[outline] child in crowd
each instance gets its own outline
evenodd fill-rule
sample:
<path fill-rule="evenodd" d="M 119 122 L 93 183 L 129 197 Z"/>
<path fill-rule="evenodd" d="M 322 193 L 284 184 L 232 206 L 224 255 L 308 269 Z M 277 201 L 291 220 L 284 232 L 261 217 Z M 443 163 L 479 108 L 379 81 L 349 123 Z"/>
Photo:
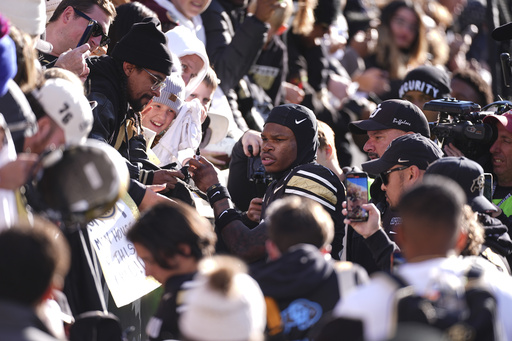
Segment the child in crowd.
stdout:
<path fill-rule="evenodd" d="M 214 91 L 215 91 L 218 85 L 218 79 L 216 74 L 214 70 L 209 66 L 206 71 L 205 75 L 202 81 L 191 94 L 187 97 L 186 101 L 190 101 L 196 98 L 198 98 L 205 110 L 205 112 L 209 110 Z"/>
<path fill-rule="evenodd" d="M 148 141 L 148 146 L 155 147 L 160 139 L 165 133 L 177 117 L 184 102 L 184 91 L 185 85 L 180 75 L 174 73 L 166 79 L 166 86 L 161 91 L 161 96 L 152 99 L 141 113 L 142 118 L 141 120 L 144 131 Z"/>
<path fill-rule="evenodd" d="M 229 119 L 225 116 L 216 112 L 210 112 L 210 106 L 219 82 L 216 74 L 213 68 L 209 67 L 206 72 L 204 79 L 191 94 L 187 98 L 187 102 L 196 98 L 200 101 L 204 109 L 208 114 L 202 125 L 202 130 L 201 153 L 211 162 L 221 169 L 228 166 L 232 147 L 236 141 L 230 138 L 226 138 L 229 123 Z"/>
<path fill-rule="evenodd" d="M 179 74 L 174 73 L 166 79 L 165 86 L 161 91 L 161 95 L 152 99 L 141 113 L 141 120 L 148 147 L 151 146 L 151 152 L 148 151 L 154 163 L 161 166 L 176 162 L 180 168 L 186 158 L 191 156 L 198 147 L 201 141 L 201 123 L 205 118 L 206 114 L 199 101 L 189 102 L 184 102 L 185 94 L 185 83 Z"/>

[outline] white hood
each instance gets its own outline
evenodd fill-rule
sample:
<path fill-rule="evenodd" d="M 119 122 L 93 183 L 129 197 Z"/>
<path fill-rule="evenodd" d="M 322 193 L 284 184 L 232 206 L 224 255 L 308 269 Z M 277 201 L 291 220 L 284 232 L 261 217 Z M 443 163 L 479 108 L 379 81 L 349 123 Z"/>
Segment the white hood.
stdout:
<path fill-rule="evenodd" d="M 168 49 L 179 57 L 196 54 L 203 60 L 204 64 L 202 69 L 198 73 L 198 75 L 190 80 L 185 89 L 185 99 L 193 92 L 203 79 L 209 65 L 209 60 L 206 51 L 205 46 L 187 27 L 177 26 L 165 33 L 168 40 Z"/>

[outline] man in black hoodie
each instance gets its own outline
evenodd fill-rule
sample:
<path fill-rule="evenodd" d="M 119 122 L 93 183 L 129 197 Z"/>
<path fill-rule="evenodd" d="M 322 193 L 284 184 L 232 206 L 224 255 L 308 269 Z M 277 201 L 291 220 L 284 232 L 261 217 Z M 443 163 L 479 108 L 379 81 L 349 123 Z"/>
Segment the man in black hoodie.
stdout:
<path fill-rule="evenodd" d="M 343 217 L 341 211 L 341 202 L 345 200 L 345 188 L 336 175 L 326 168 L 315 163 L 318 144 L 317 133 L 317 123 L 314 113 L 304 106 L 292 104 L 285 104 L 274 108 L 269 115 L 261 135 L 263 142 L 260 155 L 264 167 L 267 173 L 272 173 L 274 181 L 268 187 L 263 200 L 261 217 L 265 218 L 265 209 L 274 201 L 288 195 L 297 195 L 313 199 L 322 205 L 332 217 L 335 225 L 335 233 L 331 253 L 334 259 L 339 259 L 343 247 L 342 242 L 344 234 Z M 263 258 L 265 254 L 265 242 L 267 237 L 265 220 L 251 230 L 241 222 L 241 215 L 233 208 L 228 190 L 219 184 L 217 174 L 212 165 L 203 158 L 199 160 L 191 160 L 189 169 L 198 188 L 207 194 L 208 200 L 214 209 L 216 230 L 220 240 L 225 243 L 230 252 L 238 255 L 248 261 L 253 261 Z"/>
<path fill-rule="evenodd" d="M 314 336 L 316 327 L 323 323 L 322 317 L 331 312 L 338 300 L 357 285 L 364 283 L 368 280 L 367 272 L 360 266 L 347 262 L 332 262 L 323 251 L 328 250 L 334 234 L 334 226 L 330 216 L 317 202 L 296 196 L 292 196 L 275 201 L 269 208 L 266 221 L 269 239 L 265 242 L 270 261 L 263 264 L 256 264 L 251 270 L 251 274 L 260 286 L 267 302 L 267 340 L 311 340 Z"/>

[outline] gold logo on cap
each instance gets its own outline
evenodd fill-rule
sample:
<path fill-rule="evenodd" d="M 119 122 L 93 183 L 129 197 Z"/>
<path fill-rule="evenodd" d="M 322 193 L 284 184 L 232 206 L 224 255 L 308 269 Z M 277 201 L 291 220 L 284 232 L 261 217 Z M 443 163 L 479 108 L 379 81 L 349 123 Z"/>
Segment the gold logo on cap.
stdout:
<path fill-rule="evenodd" d="M 168 97 L 168 99 L 174 102 L 176 102 L 177 98 L 178 99 L 176 95 L 174 94 L 170 94 Z"/>

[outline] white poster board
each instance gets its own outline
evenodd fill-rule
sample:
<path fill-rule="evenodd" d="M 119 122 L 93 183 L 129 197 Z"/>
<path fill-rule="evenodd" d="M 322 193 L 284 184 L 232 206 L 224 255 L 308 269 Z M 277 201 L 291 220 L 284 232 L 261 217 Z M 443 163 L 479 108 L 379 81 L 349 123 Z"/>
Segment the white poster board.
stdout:
<path fill-rule="evenodd" d="M 138 210 L 132 199 L 127 194 L 123 199 L 118 200 L 112 209 L 108 211 L 100 217 L 94 220 L 87 225 L 90 242 L 96 253 L 102 269 L 103 275 L 117 307 L 121 307 L 130 303 L 159 287 L 160 283 L 150 277 L 146 277 L 143 262 L 138 258 L 133 244 L 127 240 L 126 233 L 135 221 L 138 216 Z"/>

